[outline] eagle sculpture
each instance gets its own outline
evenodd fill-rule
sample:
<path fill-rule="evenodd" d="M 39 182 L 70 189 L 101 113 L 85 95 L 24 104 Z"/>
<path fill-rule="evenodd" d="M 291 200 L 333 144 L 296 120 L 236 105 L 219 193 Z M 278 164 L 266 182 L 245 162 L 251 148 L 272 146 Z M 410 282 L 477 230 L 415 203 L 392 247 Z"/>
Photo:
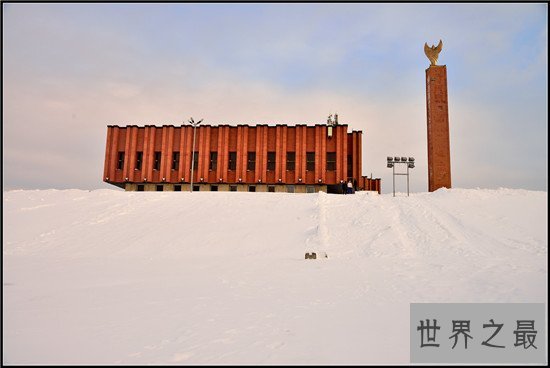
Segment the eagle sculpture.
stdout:
<path fill-rule="evenodd" d="M 438 58 L 438 56 L 442 49 L 443 43 L 442 45 L 442 40 L 440 40 L 438 45 L 437 46 L 433 46 L 433 44 L 430 48 L 425 42 L 424 50 L 426 55 L 430 61 L 432 65 L 436 65 Z"/>

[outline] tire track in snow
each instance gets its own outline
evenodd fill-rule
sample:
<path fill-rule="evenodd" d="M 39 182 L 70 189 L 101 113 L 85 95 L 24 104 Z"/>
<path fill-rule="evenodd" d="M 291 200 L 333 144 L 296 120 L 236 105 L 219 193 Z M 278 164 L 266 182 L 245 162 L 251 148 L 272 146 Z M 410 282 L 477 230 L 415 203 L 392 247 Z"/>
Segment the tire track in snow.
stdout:
<path fill-rule="evenodd" d="M 511 251 L 528 251 L 537 254 L 544 254 L 544 249 L 532 238 L 528 239 L 528 234 L 518 233 L 517 237 L 524 237 L 527 239 L 522 242 L 523 246 L 518 246 L 518 238 L 499 238 L 484 230 L 483 226 L 478 226 L 473 220 L 466 218 L 462 219 L 446 209 L 442 208 L 440 204 L 436 204 L 432 198 L 426 198 L 420 204 L 430 215 L 438 226 L 448 232 L 450 236 L 457 241 L 453 244 L 456 248 L 460 248 L 463 253 L 475 256 L 490 257 L 497 256 L 502 253 L 503 248 L 510 248 Z M 519 229 L 520 233 L 523 230 Z"/>
<path fill-rule="evenodd" d="M 326 253 L 330 239 L 330 235 L 328 230 L 327 221 L 327 209 L 326 196 L 328 195 L 322 192 L 319 192 L 317 201 L 319 217 L 318 222 L 319 246 L 319 250 Z"/>
<path fill-rule="evenodd" d="M 316 224 L 313 228 L 309 228 L 307 232 L 309 236 L 307 236 L 305 246 L 305 252 L 315 252 L 319 258 L 320 252 L 327 252 L 330 236 L 327 224 L 327 200 L 326 198 L 327 194 L 323 192 L 318 192 L 313 212 L 311 216 Z"/>

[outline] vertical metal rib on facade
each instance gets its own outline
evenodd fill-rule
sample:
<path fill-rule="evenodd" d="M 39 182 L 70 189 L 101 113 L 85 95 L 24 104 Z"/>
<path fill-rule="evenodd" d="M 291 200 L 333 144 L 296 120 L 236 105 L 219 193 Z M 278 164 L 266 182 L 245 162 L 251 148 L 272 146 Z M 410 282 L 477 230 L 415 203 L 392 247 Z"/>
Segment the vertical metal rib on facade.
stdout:
<path fill-rule="evenodd" d="M 337 184 L 342 180 L 355 179 L 360 189 L 366 189 L 376 186 L 362 176 L 361 143 L 362 131 L 347 132 L 348 125 L 335 125 L 329 138 L 326 124 L 313 126 L 301 125 L 292 126 L 282 125 L 270 126 L 266 125 L 250 126 L 246 125 L 230 126 L 226 125 L 214 126 L 205 125 L 197 127 L 195 149 L 199 158 L 195 169 L 193 183 L 209 183 L 290 184 L 326 185 Z M 120 186 L 127 182 L 136 183 L 189 183 L 191 178 L 191 168 L 193 137 L 193 128 L 189 126 L 176 127 L 169 125 L 158 127 L 150 125 L 139 127 L 134 125 L 123 127 L 109 125 L 107 131 L 105 162 L 103 177 L 104 181 Z M 287 152 L 293 152 L 295 156 L 294 170 L 290 170 L 287 166 Z M 234 170 L 229 169 L 230 152 L 236 152 L 236 166 Z M 307 153 L 313 153 L 314 161 L 313 170 L 307 170 Z M 268 157 L 270 152 L 275 154 L 275 167 L 268 171 Z M 327 156 L 331 152 L 337 160 L 330 165 L 334 168 L 327 171 Z M 248 168 L 249 153 L 255 153 L 255 165 L 253 169 Z M 155 152 L 161 152 L 161 161 L 159 167 L 155 169 Z M 217 155 L 216 168 L 210 166 L 211 156 L 214 151 Z M 124 161 L 122 169 L 118 169 L 118 157 L 123 151 Z M 136 167 L 137 153 L 142 152 L 141 169 Z M 179 163 L 173 168 L 173 153 L 179 153 Z M 351 172 L 348 172 L 348 160 L 351 160 Z"/>

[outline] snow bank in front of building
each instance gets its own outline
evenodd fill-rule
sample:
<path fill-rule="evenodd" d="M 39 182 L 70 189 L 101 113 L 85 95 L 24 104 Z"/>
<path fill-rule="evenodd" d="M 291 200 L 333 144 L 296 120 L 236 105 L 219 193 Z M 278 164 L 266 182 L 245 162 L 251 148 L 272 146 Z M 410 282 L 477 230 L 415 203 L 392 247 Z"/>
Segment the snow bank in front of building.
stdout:
<path fill-rule="evenodd" d="M 352 195 L 210 192 L 125 192 L 110 190 L 53 190 L 4 192 L 3 289 L 3 364 L 365 364 L 409 362 L 409 302 L 546 302 L 547 270 L 547 193 L 509 189 L 487 190 L 443 189 L 435 192 L 395 196 L 363 192 Z M 304 260 L 304 252 L 326 252 L 328 259 Z"/>

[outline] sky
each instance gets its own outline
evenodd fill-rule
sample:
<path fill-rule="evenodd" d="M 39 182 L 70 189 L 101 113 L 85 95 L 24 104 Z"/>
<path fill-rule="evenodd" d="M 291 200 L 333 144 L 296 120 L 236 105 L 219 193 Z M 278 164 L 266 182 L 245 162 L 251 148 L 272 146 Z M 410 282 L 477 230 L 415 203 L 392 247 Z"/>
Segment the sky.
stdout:
<path fill-rule="evenodd" d="M 548 4 L 285 4 L 149 4 L 145 3 L 2 4 L 3 38 L 3 189 L 82 189 L 117 188 L 102 182 L 107 125 L 172 124 L 178 126 L 192 118 L 208 124 L 324 124 L 329 114 L 338 113 L 340 122 L 363 132 L 363 175 L 382 178 L 382 193 L 392 192 L 392 171 L 386 167 L 386 156 L 414 156 L 417 163 L 410 176 L 411 192 L 427 192 L 427 145 L 425 71 L 430 64 L 423 51 L 426 41 L 430 46 L 444 40 L 438 64 L 447 65 L 452 185 L 459 188 L 518 188 L 547 191 L 548 77 Z M 406 178 L 396 177 L 396 191 L 406 192 Z"/>

